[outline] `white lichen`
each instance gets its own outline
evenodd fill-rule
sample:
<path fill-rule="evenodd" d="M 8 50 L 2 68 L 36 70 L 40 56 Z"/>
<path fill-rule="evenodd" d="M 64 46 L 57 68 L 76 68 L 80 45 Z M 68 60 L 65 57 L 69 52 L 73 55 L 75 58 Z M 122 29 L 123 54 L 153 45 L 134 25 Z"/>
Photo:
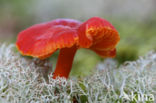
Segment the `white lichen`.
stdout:
<path fill-rule="evenodd" d="M 51 65 L 47 60 L 43 61 L 36 59 L 32 59 L 20 56 L 20 54 L 14 51 L 15 45 L 9 45 L 1 44 L 0 47 L 0 102 L 3 103 L 52 103 L 71 103 L 75 102 L 82 103 L 124 103 L 122 102 L 128 103 L 133 101 L 133 103 L 138 102 L 144 102 L 148 101 L 149 103 L 154 102 L 155 97 L 156 93 L 156 53 L 152 52 L 148 53 L 145 57 L 140 57 L 137 61 L 131 62 L 127 62 L 122 65 L 118 68 L 116 62 L 110 59 L 98 64 L 96 69 L 98 70 L 94 73 L 88 77 L 84 78 L 71 78 L 67 80 L 63 78 L 53 79 L 52 80 Z"/>

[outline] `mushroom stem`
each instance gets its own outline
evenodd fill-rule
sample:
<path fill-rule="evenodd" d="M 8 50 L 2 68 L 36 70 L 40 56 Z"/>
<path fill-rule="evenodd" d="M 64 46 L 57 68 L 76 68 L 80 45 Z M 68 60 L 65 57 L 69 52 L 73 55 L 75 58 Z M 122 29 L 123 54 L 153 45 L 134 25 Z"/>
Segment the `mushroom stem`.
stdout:
<path fill-rule="evenodd" d="M 74 57 L 77 50 L 77 48 L 78 47 L 74 46 L 70 48 L 65 48 L 61 49 L 59 55 L 55 71 L 54 70 L 53 78 L 55 79 L 57 77 L 63 77 L 68 78 L 69 74 L 71 70 Z"/>

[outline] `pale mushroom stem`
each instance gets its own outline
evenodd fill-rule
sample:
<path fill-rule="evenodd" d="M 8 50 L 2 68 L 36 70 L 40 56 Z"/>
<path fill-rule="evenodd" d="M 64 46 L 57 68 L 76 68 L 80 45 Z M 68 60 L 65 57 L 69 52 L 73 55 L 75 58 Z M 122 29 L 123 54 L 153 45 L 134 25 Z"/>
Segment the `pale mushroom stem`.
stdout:
<path fill-rule="evenodd" d="M 74 46 L 70 48 L 65 48 L 61 49 L 59 55 L 58 60 L 56 66 L 56 68 L 54 72 L 53 77 L 54 79 L 58 77 L 63 77 L 68 78 L 70 72 L 72 67 L 74 57 L 77 50 L 77 48 L 78 47 Z"/>

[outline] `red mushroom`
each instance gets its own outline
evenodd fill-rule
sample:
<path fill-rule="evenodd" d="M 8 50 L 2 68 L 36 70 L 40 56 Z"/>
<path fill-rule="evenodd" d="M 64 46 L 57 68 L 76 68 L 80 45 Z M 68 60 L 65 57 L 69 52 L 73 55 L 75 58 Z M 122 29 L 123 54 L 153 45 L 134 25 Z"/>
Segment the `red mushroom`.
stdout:
<path fill-rule="evenodd" d="M 69 74 L 71 70 L 74 57 L 77 50 L 77 49 L 82 48 L 88 48 L 94 51 L 98 54 L 103 57 L 114 57 L 116 53 L 116 51 L 115 47 L 119 40 L 119 36 L 118 33 L 114 27 L 107 21 L 98 17 L 93 17 L 87 21 L 82 24 L 78 21 L 70 19 L 58 19 L 48 22 L 34 25 L 27 29 L 19 33 L 17 40 L 16 45 L 18 49 L 23 55 L 36 57 L 42 59 L 44 59 L 52 55 L 56 50 L 60 49 L 60 51 L 55 71 L 54 72 L 53 78 L 59 77 L 63 77 L 68 78 Z"/>

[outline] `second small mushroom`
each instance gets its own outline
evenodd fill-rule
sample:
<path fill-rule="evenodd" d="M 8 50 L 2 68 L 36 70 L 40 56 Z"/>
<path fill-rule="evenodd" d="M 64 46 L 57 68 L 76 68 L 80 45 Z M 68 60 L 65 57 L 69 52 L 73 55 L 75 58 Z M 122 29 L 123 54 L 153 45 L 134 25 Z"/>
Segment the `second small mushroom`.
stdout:
<path fill-rule="evenodd" d="M 82 23 L 79 21 L 71 19 L 58 19 L 48 22 L 34 25 L 25 30 L 24 30 L 18 34 L 16 45 L 18 49 L 23 55 L 36 57 L 42 59 L 44 59 L 52 55 L 56 50 L 60 49 L 60 51 L 58 59 L 55 70 L 53 76 L 53 78 L 62 77 L 68 78 L 70 72 L 72 67 L 74 57 L 77 50 L 81 48 L 87 48 L 94 51 L 95 52 L 102 57 L 114 57 L 116 54 L 116 48 L 115 48 L 120 39 L 119 35 L 116 29 L 107 21 L 101 18 L 97 17 L 93 17 L 86 21 L 86 22 Z"/>

